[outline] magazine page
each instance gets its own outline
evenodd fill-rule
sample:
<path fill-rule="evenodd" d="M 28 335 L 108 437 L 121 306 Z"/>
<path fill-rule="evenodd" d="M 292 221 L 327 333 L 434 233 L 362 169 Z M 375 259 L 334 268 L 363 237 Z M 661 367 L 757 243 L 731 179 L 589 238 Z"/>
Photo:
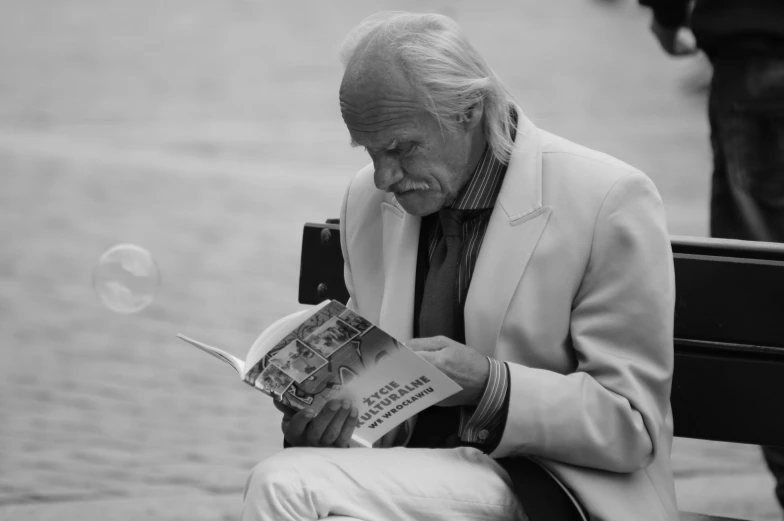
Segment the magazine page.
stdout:
<path fill-rule="evenodd" d="M 244 363 L 244 371 L 241 375 L 244 380 L 247 373 L 269 350 L 280 342 L 285 336 L 289 334 L 322 308 L 331 302 L 325 299 L 321 304 L 290 314 L 279 319 L 265 329 L 255 341 L 249 350 Z"/>
<path fill-rule="evenodd" d="M 244 362 L 228 352 L 224 350 L 196 340 L 190 338 L 181 334 L 175 335 L 182 340 L 221 360 L 229 365 L 243 378 L 245 374 L 245 364 Z"/>
<path fill-rule="evenodd" d="M 309 407 L 318 412 L 330 399 L 350 398 L 359 411 L 359 424 L 353 438 L 361 440 L 368 446 L 411 416 L 461 390 L 457 384 L 412 351 L 377 327 L 336 301 L 330 301 L 283 338 L 256 363 L 247 370 L 245 381 L 271 395 L 286 405 L 299 410 Z"/>

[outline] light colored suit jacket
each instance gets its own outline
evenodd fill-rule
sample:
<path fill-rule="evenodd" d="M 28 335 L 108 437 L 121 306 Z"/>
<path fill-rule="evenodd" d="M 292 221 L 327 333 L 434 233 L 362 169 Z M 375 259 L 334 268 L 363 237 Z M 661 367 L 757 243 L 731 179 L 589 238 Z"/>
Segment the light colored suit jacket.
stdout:
<path fill-rule="evenodd" d="M 466 344 L 483 354 L 508 363 L 510 370 L 510 403 L 505 430 L 493 457 L 528 456 L 542 464 L 582 503 L 593 519 L 617 521 L 678 520 L 671 466 L 672 418 L 669 401 L 673 366 L 674 269 L 662 202 L 652 181 L 638 170 L 618 160 L 540 130 L 521 115 L 514 151 L 479 254 L 464 308 Z M 341 238 L 351 307 L 402 341 L 412 338 L 416 261 L 421 218 L 406 214 L 392 195 L 375 189 L 371 164 L 356 175 L 346 192 L 341 217 Z"/>

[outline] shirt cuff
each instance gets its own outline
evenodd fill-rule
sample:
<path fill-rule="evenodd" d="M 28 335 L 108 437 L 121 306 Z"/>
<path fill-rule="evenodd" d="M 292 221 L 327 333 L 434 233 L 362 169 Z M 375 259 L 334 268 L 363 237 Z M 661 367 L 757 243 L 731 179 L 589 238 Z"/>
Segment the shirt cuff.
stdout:
<path fill-rule="evenodd" d="M 458 433 L 462 442 L 484 445 L 492 445 L 502 435 L 506 417 L 506 405 L 509 383 L 509 375 L 504 363 L 488 358 L 490 365 L 490 372 L 487 385 L 478 405 L 474 407 L 463 406 L 460 411 L 461 415 Z"/>

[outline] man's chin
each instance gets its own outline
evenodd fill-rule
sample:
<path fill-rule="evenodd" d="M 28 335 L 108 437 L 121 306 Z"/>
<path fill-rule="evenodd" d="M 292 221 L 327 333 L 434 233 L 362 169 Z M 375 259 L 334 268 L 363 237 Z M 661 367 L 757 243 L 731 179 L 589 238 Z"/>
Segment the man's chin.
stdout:
<path fill-rule="evenodd" d="M 427 190 L 415 190 L 407 192 L 395 194 L 396 199 L 406 212 L 412 215 L 423 217 L 438 211 L 443 205 L 443 198 L 440 194 Z"/>

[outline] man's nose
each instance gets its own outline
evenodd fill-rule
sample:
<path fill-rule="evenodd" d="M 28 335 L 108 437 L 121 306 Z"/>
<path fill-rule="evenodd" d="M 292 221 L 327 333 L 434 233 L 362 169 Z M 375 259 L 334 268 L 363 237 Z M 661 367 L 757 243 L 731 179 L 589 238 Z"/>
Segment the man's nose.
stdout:
<path fill-rule="evenodd" d="M 374 166 L 375 170 L 374 177 L 374 181 L 377 188 L 384 191 L 388 191 L 391 186 L 403 179 L 404 175 L 399 163 L 396 159 L 388 156 L 382 156 L 374 161 Z"/>

